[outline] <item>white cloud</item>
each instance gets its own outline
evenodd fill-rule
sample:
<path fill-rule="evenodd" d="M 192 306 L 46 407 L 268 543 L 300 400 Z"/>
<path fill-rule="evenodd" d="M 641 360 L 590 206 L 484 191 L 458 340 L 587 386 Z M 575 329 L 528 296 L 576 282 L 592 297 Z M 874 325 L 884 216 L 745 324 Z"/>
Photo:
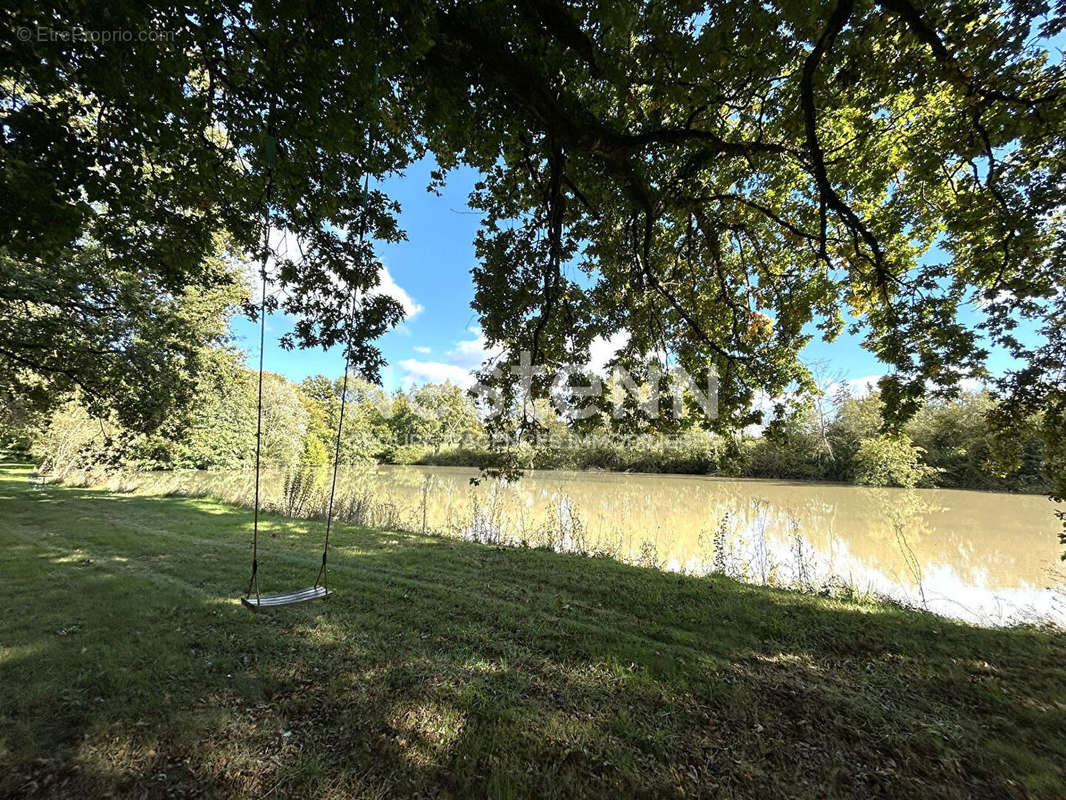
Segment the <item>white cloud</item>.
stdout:
<path fill-rule="evenodd" d="M 989 387 L 985 380 L 977 378 L 964 378 L 959 381 L 959 388 L 965 392 L 979 392 Z"/>
<path fill-rule="evenodd" d="M 457 341 L 455 347 L 446 354 L 446 359 L 450 363 L 472 369 L 480 367 L 483 362 L 489 358 L 494 357 L 502 353 L 503 347 L 489 348 L 486 339 L 480 328 L 472 327 L 468 331 L 475 335 L 474 339 Z"/>
<path fill-rule="evenodd" d="M 1017 298 L 1015 294 L 1008 290 L 1001 290 L 992 298 L 987 298 L 982 292 L 976 299 L 975 303 L 977 307 L 983 311 L 993 306 L 1006 304 L 1012 306 L 1016 304 Z"/>
<path fill-rule="evenodd" d="M 424 310 L 424 306 L 420 304 L 402 287 L 397 284 L 388 269 L 383 265 L 379 273 L 380 285 L 369 294 L 374 295 L 381 295 L 390 296 L 400 304 L 406 315 L 405 322 L 409 322 L 417 315 Z"/>
<path fill-rule="evenodd" d="M 424 355 L 428 355 L 432 353 L 432 348 L 425 346 L 415 345 L 412 349 L 416 352 Z"/>
<path fill-rule="evenodd" d="M 412 359 L 404 359 L 397 364 L 408 374 L 403 378 L 404 385 L 410 385 L 416 381 L 439 383 L 448 380 L 464 388 L 472 386 L 475 382 L 471 370 L 454 364 Z"/>
<path fill-rule="evenodd" d="M 409 386 L 416 382 L 438 382 L 449 380 L 465 388 L 473 386 L 476 381 L 473 373 L 487 360 L 502 353 L 503 347 L 489 347 L 483 334 L 479 328 L 473 327 L 468 330 L 475 338 L 456 341 L 453 347 L 445 353 L 441 361 L 424 361 L 416 359 L 406 359 L 397 364 L 406 374 L 402 380 L 403 384 Z M 415 346 L 414 351 L 427 355 L 432 351 L 429 347 Z"/>
<path fill-rule="evenodd" d="M 845 388 L 852 397 L 859 399 L 868 397 L 879 390 L 878 382 L 882 376 L 877 374 L 848 380 L 842 383 L 834 382 L 826 386 L 826 396 L 833 397 L 841 388 Z M 965 392 L 975 392 L 987 388 L 987 384 L 983 379 L 967 377 L 959 381 L 959 389 Z M 932 391 L 936 386 L 931 380 L 926 383 L 927 390 Z"/>
<path fill-rule="evenodd" d="M 590 344 L 590 355 L 587 367 L 593 372 L 599 375 L 603 375 L 606 369 L 607 362 L 628 343 L 631 335 L 628 331 L 621 330 L 607 338 L 596 336 Z"/>
<path fill-rule="evenodd" d="M 379 274 L 379 285 L 368 294 L 373 295 L 383 295 L 391 297 L 402 307 L 405 313 L 405 322 L 409 322 L 424 310 L 424 306 L 415 300 L 410 293 L 397 283 L 386 266 L 382 265 Z M 290 258 L 299 264 L 301 256 L 298 238 L 286 229 L 272 228 L 270 235 L 271 256 L 267 259 L 267 271 L 268 277 L 276 273 L 276 260 Z M 245 261 L 242 265 L 242 271 L 253 299 L 258 300 L 261 290 L 260 263 L 256 261 Z M 268 294 L 281 300 L 285 299 L 286 290 L 268 282 Z M 339 278 L 333 276 L 334 285 L 339 285 Z M 396 329 L 402 334 L 408 334 L 409 331 L 398 330 L 402 325 Z"/>
<path fill-rule="evenodd" d="M 753 394 L 752 405 L 753 410 L 761 411 L 764 415 L 762 423 L 757 423 L 749 425 L 744 428 L 743 433 L 748 436 L 760 436 L 765 428 L 765 423 L 771 418 L 774 408 L 775 398 L 765 391 L 761 389 L 756 389 Z"/>
<path fill-rule="evenodd" d="M 468 332 L 473 334 L 473 338 L 456 341 L 451 349 L 447 350 L 441 361 L 425 361 L 414 359 L 401 360 L 397 365 L 407 374 L 401 379 L 403 384 L 409 386 L 416 382 L 435 382 L 449 380 L 465 388 L 475 385 L 474 372 L 485 362 L 502 354 L 504 347 L 489 347 L 481 328 L 471 327 Z M 620 331 L 608 338 L 597 337 L 591 342 L 588 368 L 602 376 L 606 370 L 606 363 L 629 341 L 630 335 L 628 331 Z M 432 348 L 415 345 L 414 350 L 424 355 L 430 354 Z"/>
<path fill-rule="evenodd" d="M 858 398 L 863 398 L 867 397 L 878 390 L 878 382 L 882 376 L 880 375 L 871 375 L 863 377 L 849 380 L 844 383 L 852 396 Z"/>
<path fill-rule="evenodd" d="M 826 398 L 833 398 L 843 389 L 853 398 L 862 399 L 879 390 L 878 383 L 882 375 L 870 375 L 844 381 L 830 381 L 822 386 Z"/>
<path fill-rule="evenodd" d="M 505 349 L 501 346 L 490 347 L 481 329 L 477 327 L 472 327 L 468 330 L 475 338 L 456 341 L 453 347 L 445 353 L 444 360 L 446 364 L 473 370 L 477 369 L 487 360 L 498 357 Z M 608 338 L 596 337 L 590 345 L 590 358 L 587 367 L 600 374 L 605 371 L 607 362 L 623 347 L 629 342 L 630 334 L 626 331 L 620 331 Z M 415 351 L 429 355 L 430 349 L 415 347 Z"/>
<path fill-rule="evenodd" d="M 298 257 L 298 251 L 295 246 L 295 236 L 290 235 L 286 229 L 271 228 L 269 238 L 270 254 L 267 259 L 266 270 L 268 278 L 267 291 L 269 296 L 284 299 L 284 292 L 270 281 L 271 277 L 276 273 L 276 262 L 278 258 Z M 261 273 L 262 265 L 259 257 L 240 262 L 242 273 L 252 299 L 258 303 L 261 295 Z"/>

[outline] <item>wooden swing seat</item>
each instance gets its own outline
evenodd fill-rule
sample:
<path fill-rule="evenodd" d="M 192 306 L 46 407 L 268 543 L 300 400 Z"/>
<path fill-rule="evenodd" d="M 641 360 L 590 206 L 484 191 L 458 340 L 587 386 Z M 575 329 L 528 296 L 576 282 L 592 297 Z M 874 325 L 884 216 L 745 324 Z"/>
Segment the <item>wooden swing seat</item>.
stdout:
<path fill-rule="evenodd" d="M 285 594 L 269 595 L 264 595 L 257 597 L 242 597 L 241 601 L 244 606 L 254 611 L 264 609 L 288 606 L 326 597 L 333 592 L 320 585 Z"/>

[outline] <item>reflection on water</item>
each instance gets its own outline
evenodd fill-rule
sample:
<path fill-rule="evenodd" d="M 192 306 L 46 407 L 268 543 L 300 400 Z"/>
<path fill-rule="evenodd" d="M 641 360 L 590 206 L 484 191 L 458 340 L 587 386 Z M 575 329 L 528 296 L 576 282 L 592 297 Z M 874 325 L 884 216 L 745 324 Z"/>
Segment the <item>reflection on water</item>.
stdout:
<path fill-rule="evenodd" d="M 338 483 L 337 519 L 371 527 L 443 534 L 488 543 L 552 547 L 556 550 L 605 554 L 633 563 L 696 574 L 720 572 L 749 581 L 817 590 L 875 593 L 935 612 L 989 625 L 1041 620 L 1066 624 L 1066 592 L 1053 571 L 1060 568 L 1056 507 L 1043 497 L 949 490 L 902 490 L 782 481 L 736 480 L 697 476 L 543 471 L 529 473 L 516 484 L 488 481 L 471 486 L 476 469 L 386 466 L 344 469 Z M 250 506 L 252 495 L 252 473 L 185 473 L 143 475 L 126 489 L 211 495 Z M 305 486 L 299 506 L 307 516 L 325 515 L 326 469 Z M 293 506 L 285 497 L 285 472 L 264 474 L 264 507 L 284 513 Z"/>
<path fill-rule="evenodd" d="M 375 491 L 399 508 L 414 510 L 402 527 L 421 530 L 423 510 L 427 529 L 488 542 L 550 544 L 558 549 L 608 553 L 627 561 L 700 574 L 716 570 L 756 581 L 817 588 L 834 578 L 861 592 L 875 592 L 949 616 L 991 624 L 1030 620 L 1066 621 L 1066 605 L 1060 592 L 1050 589 L 1060 553 L 1055 506 L 1044 497 L 949 490 L 882 489 L 785 481 L 737 480 L 695 476 L 543 471 L 530 473 L 515 485 L 468 485 L 477 470 L 460 468 L 380 467 L 373 479 Z"/>

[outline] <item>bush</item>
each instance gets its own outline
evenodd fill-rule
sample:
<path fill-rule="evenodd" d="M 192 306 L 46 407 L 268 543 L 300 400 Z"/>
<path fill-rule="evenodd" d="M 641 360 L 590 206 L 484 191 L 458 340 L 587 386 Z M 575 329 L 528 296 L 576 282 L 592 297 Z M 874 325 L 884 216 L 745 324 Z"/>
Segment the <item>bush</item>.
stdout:
<path fill-rule="evenodd" d="M 829 478 L 834 465 L 825 452 L 818 449 L 810 436 L 795 436 L 783 442 L 769 439 L 764 437 L 756 440 L 746 440 L 743 444 L 741 474 L 745 477 L 796 480 L 823 480 Z"/>
<path fill-rule="evenodd" d="M 854 457 L 856 470 L 854 480 L 857 485 L 913 487 L 928 481 L 938 472 L 921 461 L 923 449 L 914 446 L 908 436 L 881 435 L 875 438 L 867 438 L 862 440 Z"/>
<path fill-rule="evenodd" d="M 419 463 L 431 466 L 470 467 L 491 466 L 499 466 L 503 463 L 500 453 L 481 448 L 471 448 L 459 447 L 452 449 L 443 449 L 438 452 L 427 452 Z"/>
<path fill-rule="evenodd" d="M 389 463 L 400 465 L 409 465 L 422 463 L 426 455 L 426 448 L 420 445 L 401 445 L 394 448 L 389 455 Z"/>

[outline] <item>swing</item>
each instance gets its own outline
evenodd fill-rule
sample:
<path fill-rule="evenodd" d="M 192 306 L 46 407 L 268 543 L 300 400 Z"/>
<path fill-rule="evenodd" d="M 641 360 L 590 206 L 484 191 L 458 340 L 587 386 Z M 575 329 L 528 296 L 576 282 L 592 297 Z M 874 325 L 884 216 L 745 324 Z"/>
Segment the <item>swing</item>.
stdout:
<path fill-rule="evenodd" d="M 327 557 L 335 494 L 350 365 L 350 348 L 346 347 L 345 368 L 336 438 L 331 487 L 327 515 L 325 537 L 320 569 L 313 586 L 282 594 L 260 595 L 258 579 L 258 529 L 260 498 L 260 483 L 265 327 L 265 308 L 267 277 L 266 267 L 269 254 L 270 210 L 272 168 L 268 166 L 264 223 L 264 246 L 260 272 L 262 287 L 260 310 L 260 352 L 259 356 L 255 477 L 255 493 L 253 527 L 253 555 L 250 582 L 241 602 L 244 606 L 254 611 L 298 604 L 321 598 L 327 598 L 334 593 L 327 586 Z M 275 140 L 268 130 L 266 151 L 268 165 L 274 164 Z M 364 209 L 360 232 L 360 243 L 364 241 L 366 230 L 366 214 Z M 364 199 L 367 195 L 369 186 L 369 172 L 364 180 Z M 351 315 L 355 315 L 356 301 L 353 293 Z"/>
<path fill-rule="evenodd" d="M 333 593 L 324 586 L 315 586 L 287 594 L 271 595 L 257 595 L 254 599 L 250 597 L 242 597 L 241 601 L 244 606 L 253 610 L 281 607 L 300 603 L 328 596 Z"/>

